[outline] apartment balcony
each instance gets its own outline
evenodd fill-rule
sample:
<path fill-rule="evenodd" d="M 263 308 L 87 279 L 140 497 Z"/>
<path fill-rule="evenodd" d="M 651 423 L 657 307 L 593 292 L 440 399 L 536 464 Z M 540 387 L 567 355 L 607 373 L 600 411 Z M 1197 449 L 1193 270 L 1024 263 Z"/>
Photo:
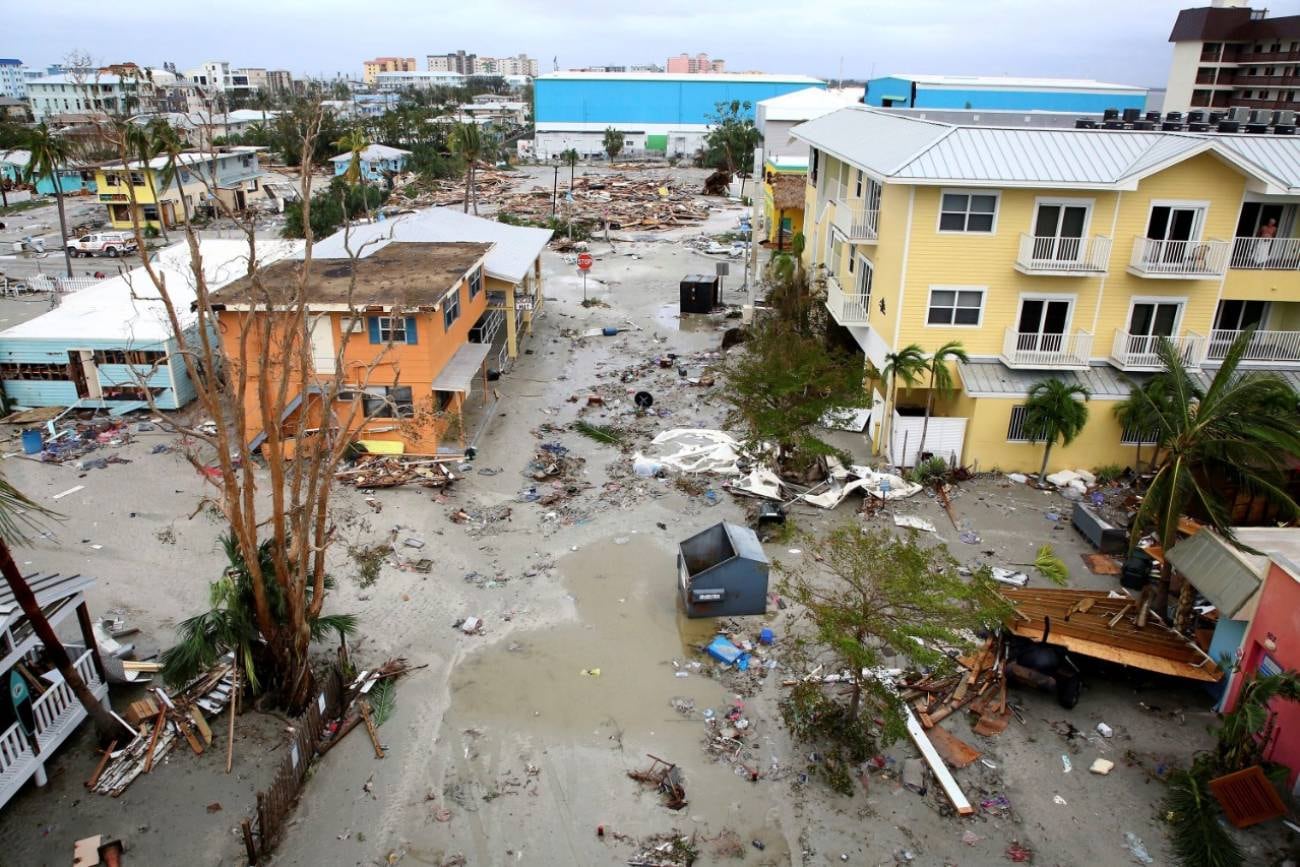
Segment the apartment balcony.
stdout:
<path fill-rule="evenodd" d="M 1300 270 L 1300 238 L 1278 238 L 1236 237 L 1233 242 L 1232 252 L 1229 263 L 1229 268 L 1245 270 L 1284 270 L 1293 271 Z"/>
<path fill-rule="evenodd" d="M 1093 340 L 1092 333 L 1082 331 L 1066 334 L 1031 332 L 1021 332 L 1009 327 L 1005 331 L 1001 360 L 1008 367 L 1018 369 L 1085 369 L 1089 367 Z"/>
<path fill-rule="evenodd" d="M 878 228 L 879 210 L 867 208 L 865 200 L 858 198 L 850 198 L 850 189 L 836 180 L 830 180 L 827 187 L 827 196 L 837 204 L 832 223 L 843 232 L 849 242 L 858 243 L 874 243 L 878 238 Z"/>
<path fill-rule="evenodd" d="M 1031 275 L 1064 276 L 1090 276 L 1106 273 L 1111 247 L 1111 239 L 1106 237 L 1076 238 L 1049 236 L 1035 236 L 1022 232 L 1015 266 L 1018 271 Z"/>
<path fill-rule="evenodd" d="M 1193 368 L 1198 368 L 1204 355 L 1206 343 L 1204 336 L 1193 333 L 1175 337 L 1132 334 L 1123 330 L 1117 330 L 1114 337 L 1110 359 L 1111 364 L 1121 370 L 1131 372 L 1158 371 L 1164 368 L 1159 353 L 1161 341 L 1170 341 L 1186 365 Z"/>
<path fill-rule="evenodd" d="M 45 783 L 44 761 L 86 717 L 86 712 L 72 691 L 56 671 L 44 677 L 52 682 L 32 705 L 35 727 L 32 738 L 25 735 L 18 721 L 0 734 L 0 805 L 5 804 L 34 774 L 38 785 Z M 92 652 L 87 650 L 75 659 L 75 668 L 97 699 L 106 700 L 108 687 L 95 668 Z"/>
<path fill-rule="evenodd" d="M 870 296 L 845 292 L 835 277 L 827 275 L 826 307 L 836 322 L 842 326 L 859 325 L 867 325 L 870 309 Z"/>
<path fill-rule="evenodd" d="M 1183 241 L 1151 239 L 1137 236 L 1134 240 L 1133 251 L 1128 271 L 1140 277 L 1159 279 L 1216 279 L 1224 275 L 1231 246 L 1227 241 L 1219 240 Z"/>
<path fill-rule="evenodd" d="M 1256 365 L 1300 365 L 1300 331 L 1259 330 L 1253 333 L 1242 359 L 1243 364 Z M 1211 362 L 1222 361 L 1233 343 L 1242 332 L 1237 330 L 1224 330 L 1216 329 L 1211 331 L 1204 357 Z"/>

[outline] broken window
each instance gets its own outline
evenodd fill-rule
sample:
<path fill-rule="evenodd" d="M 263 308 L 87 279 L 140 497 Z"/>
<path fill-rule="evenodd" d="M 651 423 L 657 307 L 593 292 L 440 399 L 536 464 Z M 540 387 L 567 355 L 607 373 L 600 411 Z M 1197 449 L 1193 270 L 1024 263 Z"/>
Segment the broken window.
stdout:
<path fill-rule="evenodd" d="M 409 418 L 414 416 L 413 395 L 412 387 L 407 386 L 396 386 L 392 387 L 369 387 L 364 389 L 361 394 L 364 412 L 367 417 L 376 418 Z"/>
<path fill-rule="evenodd" d="M 152 365 L 162 362 L 166 355 L 163 351 L 147 350 L 93 350 L 94 363 L 98 364 L 141 365 Z"/>
<path fill-rule="evenodd" d="M 1129 426 L 1124 428 L 1121 437 L 1121 445 L 1151 445 L 1156 444 L 1159 440 L 1159 434 L 1157 429 L 1141 430 L 1135 426 Z"/>
<path fill-rule="evenodd" d="M 469 296 L 472 301 L 482 290 L 482 268 L 477 268 L 469 275 Z"/>

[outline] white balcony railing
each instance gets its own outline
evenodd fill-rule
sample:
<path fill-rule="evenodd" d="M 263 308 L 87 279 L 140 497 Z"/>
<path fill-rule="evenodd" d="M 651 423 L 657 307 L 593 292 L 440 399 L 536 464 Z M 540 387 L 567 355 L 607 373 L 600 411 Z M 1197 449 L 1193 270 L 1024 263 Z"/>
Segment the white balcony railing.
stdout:
<path fill-rule="evenodd" d="M 1191 367 L 1199 367 L 1205 350 L 1206 340 L 1204 336 L 1193 333 L 1172 337 L 1132 334 L 1124 330 L 1117 330 L 1114 337 L 1111 357 L 1114 364 L 1122 370 L 1131 371 L 1155 371 L 1163 368 L 1159 352 L 1161 342 L 1167 340 L 1172 343 L 1185 364 Z"/>
<path fill-rule="evenodd" d="M 32 705 L 37 740 L 42 754 L 59 744 L 67 732 L 84 718 L 85 710 L 67 683 L 60 678 L 57 682 L 50 686 Z M 85 683 L 93 690 L 101 682 L 95 669 L 91 651 L 87 651 L 75 660 L 74 666 Z"/>
<path fill-rule="evenodd" d="M 835 277 L 827 275 L 827 295 L 826 304 L 833 317 L 841 325 L 868 324 L 870 296 L 856 293 L 846 293 Z"/>
<path fill-rule="evenodd" d="M 1129 270 L 1137 275 L 1147 277 L 1205 279 L 1223 276 L 1226 267 L 1230 246 L 1225 240 L 1169 241 L 1137 237 L 1135 241 Z"/>
<path fill-rule="evenodd" d="M 1075 275 L 1086 273 L 1103 273 L 1107 270 L 1111 247 L 1111 239 L 1103 236 L 1076 238 L 1052 236 L 1036 236 L 1026 233 L 1021 233 L 1017 268 L 1025 273 Z"/>
<path fill-rule="evenodd" d="M 1300 270 L 1300 238 L 1276 238 L 1268 239 L 1252 237 L 1238 237 L 1234 239 L 1230 265 L 1232 269 L 1276 270 Z"/>
<path fill-rule="evenodd" d="M 851 197 L 852 188 L 841 183 L 836 179 L 827 179 L 826 198 L 837 203 L 833 222 L 845 235 L 850 242 L 877 241 L 879 210 L 867 207 L 867 201 L 860 197 Z"/>
<path fill-rule="evenodd" d="M 1255 331 L 1251 337 L 1242 360 L 1246 362 L 1300 363 L 1300 331 Z M 1211 330 L 1205 357 L 1212 360 L 1222 360 L 1241 331 L 1240 330 Z"/>
<path fill-rule="evenodd" d="M 1092 350 L 1093 334 L 1083 331 L 1066 334 L 1031 332 L 1020 332 L 1008 327 L 1005 331 L 1002 361 L 1010 367 L 1021 368 L 1071 369 L 1088 367 Z"/>

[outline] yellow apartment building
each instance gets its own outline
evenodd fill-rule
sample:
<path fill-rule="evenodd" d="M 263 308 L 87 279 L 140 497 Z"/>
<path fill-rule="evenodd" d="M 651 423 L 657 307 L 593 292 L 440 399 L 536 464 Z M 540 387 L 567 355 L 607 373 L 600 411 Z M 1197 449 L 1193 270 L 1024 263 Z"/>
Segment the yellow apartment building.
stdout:
<path fill-rule="evenodd" d="M 1034 129 L 960 126 L 851 106 L 797 126 L 792 135 L 810 145 L 805 210 L 805 261 L 836 325 L 872 366 L 884 367 L 886 354 L 915 342 L 928 352 L 953 339 L 961 342 L 972 360 L 955 364 L 956 394 L 938 401 L 924 450 L 985 470 L 1038 470 L 1044 446 L 1028 442 L 1023 427 L 1026 395 L 1034 383 L 1050 376 L 1084 385 L 1090 392 L 1088 427 L 1070 446 L 1053 448 L 1050 469 L 1131 464 L 1144 432 L 1121 429 L 1112 412 L 1131 386 L 1158 369 L 1158 341 L 1168 337 L 1207 381 L 1239 330 L 1255 327 L 1245 365 L 1276 371 L 1300 386 L 1300 139 L 1293 135 L 1166 132 L 1150 130 Z M 890 450 L 895 460 L 911 466 L 917 455 L 924 388 L 901 391 Z M 879 435 L 884 402 L 879 392 L 868 432 Z"/>
<path fill-rule="evenodd" d="M 206 152 L 188 151 L 177 155 L 175 175 L 168 173 L 169 157 L 158 157 L 147 162 L 113 163 L 98 167 L 95 173 L 98 201 L 106 206 L 108 220 L 114 229 L 129 230 L 133 228 L 132 211 L 142 227 L 171 228 L 194 216 L 202 205 L 218 200 L 234 211 L 243 211 L 254 196 L 262 192 L 261 179 L 266 173 L 261 169 L 256 148 L 233 148 L 227 151 Z"/>

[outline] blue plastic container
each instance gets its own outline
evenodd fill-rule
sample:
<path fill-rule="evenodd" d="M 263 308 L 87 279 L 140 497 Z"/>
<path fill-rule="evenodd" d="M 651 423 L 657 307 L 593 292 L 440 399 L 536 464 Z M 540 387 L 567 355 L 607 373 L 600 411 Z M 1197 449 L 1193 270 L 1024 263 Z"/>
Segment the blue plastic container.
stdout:
<path fill-rule="evenodd" d="M 43 437 L 40 429 L 29 429 L 23 431 L 21 435 L 22 446 L 25 454 L 32 455 L 40 453 L 43 448 Z"/>

